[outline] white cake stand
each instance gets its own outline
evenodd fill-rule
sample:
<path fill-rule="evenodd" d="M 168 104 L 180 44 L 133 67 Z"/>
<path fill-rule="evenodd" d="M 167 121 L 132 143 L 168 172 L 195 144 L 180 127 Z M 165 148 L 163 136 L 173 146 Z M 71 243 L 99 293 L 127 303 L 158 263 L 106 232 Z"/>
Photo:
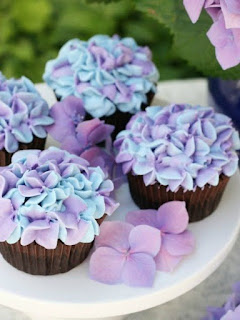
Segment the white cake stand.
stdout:
<path fill-rule="evenodd" d="M 158 272 L 153 288 L 148 289 L 140 288 L 132 288 L 122 285 L 111 286 L 98 283 L 88 279 L 88 260 L 68 273 L 52 276 L 35 276 L 29 275 L 15 269 L 0 257 L 0 304 L 23 312 L 34 320 L 87 319 L 114 317 L 116 319 L 124 315 L 147 309 L 167 302 L 189 291 L 203 281 L 223 262 L 236 240 L 240 226 L 240 212 L 239 197 L 240 175 L 238 171 L 231 179 L 228 185 L 218 209 L 209 217 L 202 221 L 194 223 L 189 226 L 196 239 L 196 249 L 194 253 L 183 261 L 172 274 Z M 129 193 L 128 185 L 124 184 L 118 191 L 117 196 L 121 206 L 111 219 L 122 220 L 127 212 L 136 208 Z M 54 97 L 45 87 L 40 87 L 48 100 L 54 102 Z M 47 144 L 55 144 L 50 139 Z"/>

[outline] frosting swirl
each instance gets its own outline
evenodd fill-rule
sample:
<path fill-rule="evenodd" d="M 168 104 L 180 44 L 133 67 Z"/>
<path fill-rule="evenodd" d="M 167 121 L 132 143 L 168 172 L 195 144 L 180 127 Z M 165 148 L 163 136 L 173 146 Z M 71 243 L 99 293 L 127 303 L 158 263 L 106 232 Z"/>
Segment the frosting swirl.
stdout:
<path fill-rule="evenodd" d="M 90 167 L 86 160 L 54 147 L 52 147 L 44 151 L 36 150 L 19 151 L 13 155 L 12 164 L 5 168 L 0 175 L 0 204 L 2 209 L 0 213 L 0 241 L 6 241 L 9 243 L 16 243 L 19 239 L 22 245 L 27 245 L 35 241 L 38 244 L 48 249 L 54 249 L 57 245 L 58 239 L 67 245 L 73 245 L 81 242 L 85 243 L 92 242 L 95 236 L 99 234 L 99 226 L 96 220 L 100 218 L 105 214 L 111 215 L 118 205 L 114 200 L 109 197 L 114 188 L 112 181 L 107 179 L 100 167 Z"/>
<path fill-rule="evenodd" d="M 75 95 L 83 100 L 86 111 L 93 117 L 99 118 L 105 116 L 110 116 L 118 109 L 123 112 L 129 112 L 133 114 L 140 110 L 142 103 L 147 103 L 147 93 L 151 91 L 155 92 L 156 88 L 155 85 L 158 80 L 159 76 L 157 69 L 151 60 L 151 51 L 146 47 L 139 47 L 133 38 L 121 38 L 117 36 L 110 37 L 106 35 L 96 35 L 87 41 L 83 41 L 76 39 L 68 41 L 60 50 L 56 59 L 47 62 L 43 78 L 53 89 L 58 97 L 62 99 L 70 95 Z"/>
<path fill-rule="evenodd" d="M 20 79 L 11 79 L 7 80 L 1 73 L 0 78 L 0 149 L 1 151 L 4 147 L 7 152 L 12 153 L 19 149 L 19 143 L 28 143 L 32 142 L 34 136 L 41 138 L 45 138 L 47 136 L 46 127 L 55 121 L 49 116 L 49 109 L 47 103 L 40 95 L 30 80 L 25 77 L 21 77 Z"/>
<path fill-rule="evenodd" d="M 171 105 L 167 107 L 148 107 L 145 112 L 141 112 L 132 117 L 125 130 L 119 133 L 114 144 L 118 151 L 116 158 L 116 162 L 122 164 L 123 171 L 125 174 L 131 171 L 135 175 L 142 175 L 144 180 L 145 185 L 150 185 L 156 182 L 168 187 L 171 191 L 175 192 L 181 187 L 185 190 L 193 190 L 197 187 L 203 188 L 207 184 L 215 186 L 219 183 L 219 176 L 222 174 L 229 176 L 233 175 L 237 169 L 238 163 L 238 157 L 235 150 L 240 149 L 239 133 L 233 128 L 231 119 L 223 114 L 217 113 L 211 108 L 207 107 L 184 105 Z"/>

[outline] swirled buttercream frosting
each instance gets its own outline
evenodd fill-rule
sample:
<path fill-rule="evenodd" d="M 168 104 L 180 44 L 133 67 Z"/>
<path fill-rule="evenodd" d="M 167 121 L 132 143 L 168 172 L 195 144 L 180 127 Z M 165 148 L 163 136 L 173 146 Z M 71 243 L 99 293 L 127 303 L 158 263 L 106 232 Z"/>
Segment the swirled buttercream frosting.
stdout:
<path fill-rule="evenodd" d="M 5 149 L 7 152 L 12 153 L 19 149 L 19 143 L 31 143 L 35 135 L 37 138 L 44 138 L 48 135 L 45 129 L 48 125 L 53 124 L 54 120 L 49 115 L 49 109 L 47 103 L 40 95 L 31 81 L 27 77 L 22 77 L 19 79 L 6 79 L 1 73 L 0 78 L 0 150 Z"/>
<path fill-rule="evenodd" d="M 133 114 L 140 110 L 142 103 L 147 103 L 147 93 L 151 91 L 155 92 L 159 75 L 157 70 L 151 59 L 151 52 L 148 47 L 139 47 L 133 38 L 121 38 L 117 36 L 110 37 L 106 35 L 96 35 L 87 41 L 82 41 L 78 39 L 74 39 L 67 42 L 60 50 L 56 59 L 47 62 L 43 78 L 47 84 L 51 86 L 58 98 L 63 99 L 70 95 L 75 95 L 83 100 L 86 111 L 93 117 L 99 118 L 103 116 L 110 116 L 118 109 L 123 112 L 129 112 Z"/>
<path fill-rule="evenodd" d="M 96 220 L 101 218 L 105 214 L 111 215 L 118 205 L 110 196 L 114 188 L 111 180 L 107 179 L 100 167 L 90 167 L 88 162 L 84 159 L 57 148 L 52 147 L 44 151 L 34 150 L 20 151 L 14 154 L 11 165 L 2 170 L 0 174 L 0 242 L 6 241 L 11 244 L 19 241 L 24 246 L 34 242 L 48 249 L 55 249 L 59 239 L 66 245 L 73 245 L 80 242 L 84 243 L 88 243 L 92 242 L 95 236 L 99 234 L 99 226 Z"/>
<path fill-rule="evenodd" d="M 175 104 L 165 107 L 148 107 L 145 112 L 141 112 L 133 116 L 127 125 L 126 130 L 119 133 L 115 142 L 115 146 L 117 150 L 116 162 L 122 164 L 123 172 L 126 174 L 130 172 L 134 175 L 142 175 L 146 186 L 157 182 L 169 188 L 167 189 L 175 192 L 181 187 L 185 190 L 193 190 L 197 187 L 203 188 L 207 184 L 214 186 L 218 185 L 220 175 L 232 176 L 238 168 L 238 158 L 236 150 L 240 149 L 239 133 L 233 128 L 231 119 L 223 114 L 215 113 L 213 109 L 209 107 L 182 105 Z"/>

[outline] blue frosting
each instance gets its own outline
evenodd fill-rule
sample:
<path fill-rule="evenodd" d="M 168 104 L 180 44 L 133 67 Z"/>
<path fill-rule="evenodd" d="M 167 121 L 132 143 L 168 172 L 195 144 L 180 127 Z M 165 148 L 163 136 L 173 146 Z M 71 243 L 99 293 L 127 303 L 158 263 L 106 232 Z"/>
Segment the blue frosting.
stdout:
<path fill-rule="evenodd" d="M 198 106 L 182 105 L 172 105 L 165 107 L 148 107 L 145 112 L 141 112 L 132 117 L 125 130 L 119 133 L 115 142 L 115 146 L 118 151 L 116 158 L 116 163 L 121 163 L 124 173 L 132 172 L 135 175 L 142 175 L 146 186 L 158 182 L 162 185 L 167 186 L 171 191 L 175 192 L 181 187 L 185 190 L 193 190 L 197 187 L 203 188 L 207 184 L 215 186 L 219 184 L 219 176 L 223 174 L 230 177 L 235 173 L 238 167 L 238 157 L 236 151 L 240 149 L 239 133 L 233 128 L 231 119 L 223 114 L 215 113 L 212 108 Z"/>
<path fill-rule="evenodd" d="M 100 167 L 90 167 L 87 161 L 79 157 L 70 154 L 57 148 L 52 147 L 47 150 L 43 151 L 36 150 L 20 151 L 14 154 L 11 165 L 1 172 L 0 177 L 0 206 L 5 209 L 0 212 L 0 241 L 6 241 L 9 243 L 15 243 L 20 240 L 22 245 L 27 245 L 34 241 L 47 248 L 55 248 L 59 239 L 64 243 L 68 245 L 73 245 L 80 242 L 89 243 L 93 241 L 95 236 L 99 234 L 99 226 L 97 220 L 101 218 L 105 214 L 111 214 L 115 209 L 117 205 L 109 196 L 113 189 L 113 185 L 112 181 L 108 180 Z"/>
<path fill-rule="evenodd" d="M 12 153 L 19 149 L 19 143 L 31 143 L 34 137 L 44 138 L 47 136 L 46 127 L 47 126 L 54 123 L 54 121 L 49 115 L 49 109 L 47 103 L 40 95 L 31 81 L 25 77 L 21 77 L 20 79 L 10 79 L 8 80 L 0 73 L 0 150 L 4 148 L 7 152 Z"/>
<path fill-rule="evenodd" d="M 81 98 L 84 102 L 85 110 L 93 117 L 97 117 L 108 116 L 112 114 L 118 109 L 123 112 L 129 112 L 133 114 L 140 110 L 142 103 L 147 103 L 147 93 L 151 91 L 155 92 L 157 83 L 159 76 L 157 69 L 151 60 L 151 51 L 146 47 L 141 47 L 131 38 L 125 38 L 121 39 L 117 36 L 110 37 L 105 35 L 97 35 L 86 41 L 75 39 L 68 41 L 60 50 L 56 59 L 49 61 L 46 65 L 45 71 L 43 78 L 53 89 L 58 97 L 62 99 L 70 95 L 74 95 Z"/>

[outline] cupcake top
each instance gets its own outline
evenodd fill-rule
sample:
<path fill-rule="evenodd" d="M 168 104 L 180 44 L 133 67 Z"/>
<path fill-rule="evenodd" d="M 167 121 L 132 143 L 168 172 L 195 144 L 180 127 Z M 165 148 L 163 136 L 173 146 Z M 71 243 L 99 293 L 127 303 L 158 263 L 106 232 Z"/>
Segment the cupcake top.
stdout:
<path fill-rule="evenodd" d="M 110 194 L 114 187 L 112 181 L 106 179 L 104 174 L 100 167 L 90 167 L 86 160 L 54 147 L 52 147 L 44 151 L 36 150 L 19 151 L 13 155 L 12 164 L 4 168 L 0 174 L 0 205 L 2 209 L 0 212 L 0 242 L 6 241 L 11 244 L 19 241 L 24 246 L 34 242 L 48 249 L 55 249 L 59 239 L 66 245 L 73 245 L 80 242 L 87 243 L 92 242 L 95 235 L 99 235 L 99 226 L 96 220 L 101 218 L 105 214 L 111 215 L 118 205 L 110 196 Z"/>
<path fill-rule="evenodd" d="M 240 149 L 239 133 L 233 128 L 231 119 L 223 114 L 215 113 L 212 108 L 199 106 L 181 105 L 176 104 L 165 107 L 148 107 L 145 112 L 141 112 L 132 117 L 125 130 L 119 133 L 115 142 L 115 146 L 118 151 L 116 158 L 116 162 L 122 164 L 123 172 L 126 174 L 130 172 L 135 175 L 142 175 L 146 186 L 158 182 L 162 185 L 167 186 L 169 190 L 175 192 L 181 187 L 185 190 L 193 190 L 197 187 L 203 188 L 207 184 L 215 186 L 219 183 L 219 176 L 222 174 L 229 176 L 233 175 L 237 169 L 238 163 L 238 158 L 236 150 Z"/>
<path fill-rule="evenodd" d="M 12 153 L 19 149 L 19 143 L 31 143 L 35 135 L 37 138 L 45 138 L 47 134 L 45 127 L 53 123 L 54 121 L 49 115 L 49 109 L 47 103 L 40 95 L 31 81 L 27 77 L 22 77 L 19 79 L 6 79 L 0 72 L 0 150 L 5 149 L 7 152 Z"/>
<path fill-rule="evenodd" d="M 68 41 L 60 50 L 56 59 L 49 61 L 46 65 L 45 71 L 43 78 L 54 90 L 58 98 L 62 99 L 70 95 L 74 95 L 83 99 L 86 111 L 93 117 L 97 117 L 110 116 L 118 109 L 123 112 L 129 112 L 133 114 L 140 110 L 142 103 L 147 103 L 147 93 L 151 91 L 155 92 L 157 83 L 159 76 L 157 69 L 151 60 L 151 52 L 148 47 L 139 47 L 133 38 L 121 38 L 117 36 L 110 37 L 106 35 L 96 35 L 87 41 L 83 41 L 76 39 Z"/>

